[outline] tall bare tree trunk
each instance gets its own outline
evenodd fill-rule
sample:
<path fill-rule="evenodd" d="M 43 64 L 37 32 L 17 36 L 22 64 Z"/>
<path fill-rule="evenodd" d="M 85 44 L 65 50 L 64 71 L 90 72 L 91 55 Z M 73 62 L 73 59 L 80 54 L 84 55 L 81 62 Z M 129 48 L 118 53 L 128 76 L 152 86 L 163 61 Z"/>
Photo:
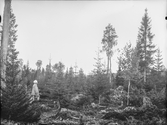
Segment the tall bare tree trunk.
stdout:
<path fill-rule="evenodd" d="M 109 56 L 107 56 L 107 75 L 109 75 Z"/>
<path fill-rule="evenodd" d="M 129 104 L 129 98 L 130 98 L 129 94 L 130 90 L 130 83 L 131 85 L 130 81 L 130 77 L 129 80 L 128 89 L 127 102 L 127 107 Z"/>
<path fill-rule="evenodd" d="M 112 84 L 112 78 L 111 65 L 111 56 L 109 59 L 109 83 L 112 85 L 110 86 L 114 86 Z"/>
<path fill-rule="evenodd" d="M 2 79 L 0 80 L 1 82 L 1 86 L 4 87 L 6 86 L 3 80 L 5 80 L 6 74 L 6 65 L 7 51 L 8 47 L 9 33 L 9 28 L 10 18 L 10 14 L 11 0 L 5 0 L 4 12 L 3 17 L 3 30 L 2 34 L 1 49 L 1 77 Z"/>
<path fill-rule="evenodd" d="M 144 69 L 144 84 L 146 84 L 146 66 Z"/>
<path fill-rule="evenodd" d="M 146 58 L 147 48 L 147 37 L 146 39 L 147 31 L 145 34 L 144 40 L 145 38 L 144 49 L 145 54 L 144 57 L 145 64 L 144 69 L 144 84 L 146 84 L 147 80 L 146 82 L 146 77 L 147 73 L 146 75 L 147 64 L 146 62 L 147 62 Z"/>

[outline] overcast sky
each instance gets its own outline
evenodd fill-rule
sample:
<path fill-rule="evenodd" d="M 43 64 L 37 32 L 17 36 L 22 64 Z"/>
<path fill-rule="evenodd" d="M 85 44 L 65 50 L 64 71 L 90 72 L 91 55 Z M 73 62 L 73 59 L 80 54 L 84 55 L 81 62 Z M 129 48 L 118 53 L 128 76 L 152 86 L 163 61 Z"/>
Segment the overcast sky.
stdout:
<path fill-rule="evenodd" d="M 16 24 L 18 24 L 17 32 L 18 38 L 16 44 L 16 48 L 19 52 L 19 58 L 22 58 L 25 65 L 28 60 L 31 68 L 36 68 L 35 64 L 38 60 L 42 60 L 43 64 L 42 66 L 45 67 L 48 63 L 51 54 L 52 64 L 54 64 L 60 61 L 64 63 L 66 67 L 74 66 L 76 62 L 79 68 L 83 68 L 84 72 L 87 73 L 91 72 L 95 63 L 96 51 L 102 46 L 101 42 L 105 28 L 109 23 L 114 27 L 118 36 L 118 43 L 117 48 L 121 48 L 129 41 L 135 46 L 137 38 L 138 28 L 142 25 L 140 24 L 146 8 L 148 9 L 148 15 L 151 19 L 152 28 L 152 32 L 155 36 L 152 42 L 157 45 L 161 49 L 164 60 L 164 64 L 167 68 L 167 60 L 166 56 L 167 50 L 167 43 L 166 45 L 167 37 L 167 25 L 165 21 L 166 11 L 166 7 L 167 5 L 166 0 L 142 1 L 18 1 L 14 0 L 12 3 L 12 8 L 14 13 L 16 17 Z M 112 60 L 112 69 L 114 73 L 118 68 L 117 64 L 117 60 L 118 54 L 115 54 Z M 0 14 L 2 15 L 4 7 L 3 1 L 0 0 Z M 105 53 L 101 55 L 104 56 L 104 62 L 105 60 Z"/>

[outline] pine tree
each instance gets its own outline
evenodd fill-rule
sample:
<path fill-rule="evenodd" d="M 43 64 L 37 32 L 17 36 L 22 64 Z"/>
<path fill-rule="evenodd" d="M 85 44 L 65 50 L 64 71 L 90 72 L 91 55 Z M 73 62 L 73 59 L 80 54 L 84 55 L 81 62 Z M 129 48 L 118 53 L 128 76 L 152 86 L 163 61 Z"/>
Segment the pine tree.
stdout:
<path fill-rule="evenodd" d="M 36 79 L 39 81 L 41 77 L 41 71 L 42 61 L 41 60 L 37 60 L 36 65 L 37 66 L 36 73 Z"/>
<path fill-rule="evenodd" d="M 138 70 L 138 64 L 139 58 L 138 58 L 136 53 L 136 49 L 132 47 L 131 43 L 127 43 L 124 47 L 119 57 L 118 56 L 119 66 L 122 71 L 121 72 L 125 80 L 131 81 L 135 81 L 140 78 L 140 74 Z"/>
<path fill-rule="evenodd" d="M 104 32 L 104 35 L 102 41 L 103 46 L 102 47 L 103 51 L 105 51 L 107 56 L 107 74 L 109 74 L 109 81 L 111 85 L 112 80 L 112 76 L 111 73 L 112 75 L 111 68 L 111 57 L 112 57 L 114 52 L 113 49 L 114 46 L 117 45 L 117 40 L 115 39 L 119 36 L 116 35 L 115 27 L 114 29 L 113 26 L 109 24 L 106 28 Z"/>
<path fill-rule="evenodd" d="M 139 69 L 142 74 L 143 72 L 144 79 L 144 83 L 146 83 L 146 78 L 147 74 L 150 70 L 151 67 L 154 63 L 153 55 L 156 51 L 155 49 L 155 45 L 153 45 L 152 41 L 154 36 L 155 35 L 151 33 L 151 20 L 148 16 L 147 9 L 145 9 L 145 13 L 143 19 L 142 17 L 141 27 L 139 29 L 137 43 L 136 47 L 137 49 L 137 55 L 140 59 L 139 64 L 140 69 Z"/>
<path fill-rule="evenodd" d="M 45 82 L 46 84 L 50 84 L 51 82 L 52 77 L 52 73 L 51 66 L 50 65 L 46 65 L 45 76 Z"/>
<path fill-rule="evenodd" d="M 64 79 L 64 73 L 65 65 L 61 62 L 57 63 L 53 66 L 54 73 L 55 71 L 56 77 L 55 76 L 56 79 L 56 83 L 58 84 L 62 84 Z"/>
<path fill-rule="evenodd" d="M 124 71 L 128 71 L 132 72 L 130 70 L 135 68 L 136 67 L 132 67 L 132 63 L 134 56 L 133 57 L 134 49 L 131 44 L 132 43 L 127 43 L 124 47 L 120 56 L 119 58 L 118 56 L 119 63 L 119 67 Z"/>
<path fill-rule="evenodd" d="M 42 62 L 43 61 L 39 60 L 36 62 L 37 70 L 41 70 Z"/>
<path fill-rule="evenodd" d="M 158 48 L 156 52 L 155 58 L 155 62 L 154 69 L 159 72 L 160 71 L 162 71 L 163 67 L 162 62 L 162 58 L 163 60 L 160 49 Z"/>
<path fill-rule="evenodd" d="M 18 51 L 16 51 L 15 47 L 15 43 L 17 39 L 17 35 L 16 34 L 17 30 L 16 29 L 17 25 L 15 24 L 16 20 L 12 11 L 11 9 L 10 16 L 10 26 L 8 50 L 7 57 L 7 63 L 6 68 L 7 66 L 6 73 L 6 86 L 5 88 L 1 88 L 2 92 L 1 101 L 1 118 L 8 120 L 11 120 L 19 122 L 36 122 L 38 121 L 40 117 L 39 106 L 38 107 L 32 104 L 30 104 L 30 98 L 25 88 L 24 84 L 21 84 L 20 76 L 19 78 L 18 75 L 19 71 L 20 73 L 19 67 L 19 63 L 20 63 L 17 57 L 18 55 Z"/>

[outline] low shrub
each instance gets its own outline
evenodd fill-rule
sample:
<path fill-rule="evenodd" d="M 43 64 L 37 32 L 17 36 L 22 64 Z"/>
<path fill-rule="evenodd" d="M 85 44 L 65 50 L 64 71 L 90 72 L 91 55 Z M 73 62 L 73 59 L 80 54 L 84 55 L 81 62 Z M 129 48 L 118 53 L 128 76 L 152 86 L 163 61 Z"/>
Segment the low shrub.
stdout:
<path fill-rule="evenodd" d="M 151 100 L 151 102 L 159 108 L 161 109 L 166 108 L 166 100 L 167 102 L 166 97 L 166 91 L 165 93 L 166 89 L 167 88 L 163 88 L 160 92 L 154 91 L 156 90 L 151 90 L 151 91 L 147 93 L 147 95 Z"/>

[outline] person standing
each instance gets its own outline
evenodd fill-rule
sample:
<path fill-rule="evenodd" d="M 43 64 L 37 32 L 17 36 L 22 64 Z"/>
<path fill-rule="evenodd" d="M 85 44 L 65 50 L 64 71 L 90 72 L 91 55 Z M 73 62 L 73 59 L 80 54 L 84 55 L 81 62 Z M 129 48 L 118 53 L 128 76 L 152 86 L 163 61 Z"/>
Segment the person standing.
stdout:
<path fill-rule="evenodd" d="M 34 83 L 32 89 L 32 94 L 31 92 L 32 98 L 32 102 L 36 100 L 39 100 L 40 97 L 39 92 L 38 85 L 37 87 L 38 82 L 39 81 L 35 80 L 32 82 Z"/>

